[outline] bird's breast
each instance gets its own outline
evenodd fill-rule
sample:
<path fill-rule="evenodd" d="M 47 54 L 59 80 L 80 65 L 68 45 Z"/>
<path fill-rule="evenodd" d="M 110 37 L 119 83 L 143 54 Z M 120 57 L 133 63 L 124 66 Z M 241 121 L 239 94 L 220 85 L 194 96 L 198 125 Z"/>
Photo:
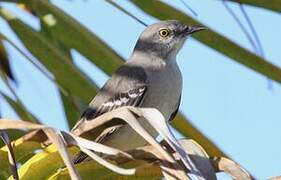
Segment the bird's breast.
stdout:
<path fill-rule="evenodd" d="M 164 116 L 166 120 L 168 120 L 177 107 L 179 99 L 181 94 L 182 88 L 182 78 L 181 73 L 176 63 L 168 67 L 164 68 L 160 70 L 152 71 L 146 73 L 150 74 L 148 76 L 149 86 L 147 90 L 147 95 L 145 98 L 143 102 L 143 106 L 146 107 L 150 107 L 158 109 Z"/>

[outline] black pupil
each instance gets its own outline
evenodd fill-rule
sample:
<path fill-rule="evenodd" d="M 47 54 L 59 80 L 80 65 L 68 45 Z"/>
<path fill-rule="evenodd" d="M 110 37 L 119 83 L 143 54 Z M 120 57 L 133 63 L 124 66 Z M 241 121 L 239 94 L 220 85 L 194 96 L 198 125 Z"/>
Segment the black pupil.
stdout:
<path fill-rule="evenodd" d="M 162 33 L 163 36 L 166 36 L 167 35 L 167 31 L 163 30 Z"/>

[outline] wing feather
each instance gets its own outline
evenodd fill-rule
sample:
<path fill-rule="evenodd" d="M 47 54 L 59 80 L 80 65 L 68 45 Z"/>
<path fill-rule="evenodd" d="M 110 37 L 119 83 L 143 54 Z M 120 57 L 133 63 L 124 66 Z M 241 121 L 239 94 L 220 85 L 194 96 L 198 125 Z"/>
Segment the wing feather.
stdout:
<path fill-rule="evenodd" d="M 181 95 L 180 95 L 177 106 L 175 110 L 171 115 L 168 121 L 170 122 L 174 119 L 178 112 L 181 100 Z"/>
<path fill-rule="evenodd" d="M 104 113 L 108 112 L 123 106 L 138 106 L 141 102 L 143 98 L 147 88 L 146 86 L 140 86 L 136 88 L 123 93 L 119 93 L 114 97 L 105 102 L 95 111 L 91 109 L 86 110 L 82 117 L 82 119 L 86 120 L 90 120 L 103 114 Z M 106 137 L 108 137 L 118 129 L 120 128 L 120 125 L 118 126 L 109 127 L 102 132 L 95 140 L 96 142 L 100 142 L 104 141 Z M 85 153 L 81 152 L 74 157 L 73 162 L 75 164 L 77 164 L 83 161 L 88 157 Z M 79 124 L 77 124 L 77 127 L 79 127 Z"/>
<path fill-rule="evenodd" d="M 101 115 L 105 113 L 113 110 L 123 106 L 140 106 L 144 98 L 147 91 L 148 86 L 147 78 L 146 74 L 143 68 L 127 63 L 118 69 L 102 88 L 100 91 L 92 101 L 87 109 L 86 109 L 77 123 L 72 129 L 72 133 L 79 129 L 81 124 L 82 124 L 86 121 L 92 120 Z M 89 132 L 90 138 L 96 141 L 101 143 L 105 139 L 120 128 L 120 126 L 113 126 L 111 127 L 102 127 L 98 128 L 93 132 Z M 74 158 L 73 162 L 78 163 L 84 161 L 88 156 L 81 152 Z"/>
<path fill-rule="evenodd" d="M 120 107 L 127 106 L 138 106 L 141 102 L 144 96 L 145 92 L 147 88 L 145 84 L 134 89 L 132 89 L 126 92 L 122 92 L 117 94 L 113 97 L 111 98 L 107 101 L 100 105 L 96 111 L 91 108 L 90 108 L 84 112 L 87 112 L 83 114 L 82 117 L 83 117 L 87 120 L 90 120 L 95 118 L 107 112 L 111 111 Z"/>

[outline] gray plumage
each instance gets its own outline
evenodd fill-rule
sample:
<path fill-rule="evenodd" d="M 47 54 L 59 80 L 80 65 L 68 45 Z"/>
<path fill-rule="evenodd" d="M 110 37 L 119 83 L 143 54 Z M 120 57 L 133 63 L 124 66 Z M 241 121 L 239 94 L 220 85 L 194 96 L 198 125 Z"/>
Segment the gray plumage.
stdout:
<path fill-rule="evenodd" d="M 182 76 L 176 61 L 176 55 L 181 48 L 189 34 L 202 29 L 200 26 L 187 26 L 178 21 L 172 20 L 168 21 L 162 21 L 147 27 L 141 35 L 129 60 L 115 72 L 102 88 L 91 102 L 88 109 L 84 113 L 80 119 L 72 130 L 74 132 L 78 129 L 80 124 L 85 123 L 102 114 L 122 106 L 148 107 L 158 109 L 164 116 L 167 121 L 173 119 L 178 110 L 182 88 Z M 106 127 L 104 131 L 96 137 L 93 137 L 95 141 L 123 150 L 129 150 L 146 144 L 146 141 L 132 130 L 128 125 L 120 125 L 114 126 Z M 156 138 L 157 134 L 148 124 L 143 124 L 150 133 Z M 74 160 L 76 164 L 83 161 L 86 156 L 81 154 Z"/>

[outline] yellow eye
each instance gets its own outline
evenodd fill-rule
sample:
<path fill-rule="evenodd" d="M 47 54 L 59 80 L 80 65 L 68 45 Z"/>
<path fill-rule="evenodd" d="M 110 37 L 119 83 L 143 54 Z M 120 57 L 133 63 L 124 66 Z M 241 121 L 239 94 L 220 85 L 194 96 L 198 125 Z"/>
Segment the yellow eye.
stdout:
<path fill-rule="evenodd" d="M 162 29 L 159 31 L 159 34 L 161 37 L 165 37 L 169 36 L 170 32 L 168 29 Z"/>

